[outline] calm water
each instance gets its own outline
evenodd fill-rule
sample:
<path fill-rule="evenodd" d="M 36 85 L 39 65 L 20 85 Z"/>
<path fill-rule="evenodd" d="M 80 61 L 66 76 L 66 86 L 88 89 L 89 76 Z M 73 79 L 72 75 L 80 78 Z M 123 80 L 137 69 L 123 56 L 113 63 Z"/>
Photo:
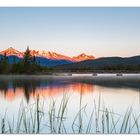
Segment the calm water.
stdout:
<path fill-rule="evenodd" d="M 88 125 L 91 115 L 94 109 L 99 107 L 99 101 L 100 103 L 100 107 L 99 109 L 102 114 L 107 107 L 109 111 L 114 112 L 113 115 L 116 122 L 119 117 L 123 116 L 129 107 L 133 107 L 133 113 L 138 117 L 140 110 L 140 79 L 138 75 L 134 78 L 131 77 L 135 75 L 121 77 L 113 78 L 107 78 L 101 76 L 97 77 L 85 75 L 86 76 L 79 75 L 69 76 L 62 77 L 56 76 L 57 77 L 45 76 L 0 76 L 0 112 L 1 118 L 5 118 L 4 117 L 6 111 L 6 119 L 13 124 L 17 122 L 19 109 L 21 104 L 25 107 L 31 107 L 36 101 L 38 96 L 39 98 L 40 107 L 42 105 L 42 110 L 45 114 L 42 120 L 41 119 L 40 133 L 51 133 L 49 123 L 49 111 L 52 105 L 53 101 L 55 102 L 56 115 L 59 109 L 61 102 L 64 97 L 68 98 L 68 102 L 64 116 L 65 120 L 64 121 L 65 129 L 64 133 L 76 133 L 79 129 L 78 125 L 80 118 L 76 116 L 80 109 L 80 115 L 79 115 L 82 119 L 82 128 L 81 133 L 86 133 L 86 129 Z M 91 132 L 87 133 L 94 133 L 96 130 L 94 123 L 91 127 Z M 134 127 L 131 133 L 138 133 L 137 129 Z M 120 129 L 118 124 L 122 122 L 121 118 L 117 125 L 118 125 L 116 129 Z M 102 133 L 100 123 L 98 127 L 100 133 Z M 92 119 L 96 119 L 94 114 Z M 131 123 L 131 127 L 133 124 L 133 118 Z M 100 120 L 102 116 L 98 116 Z M 95 104 L 97 105 L 95 108 Z"/>

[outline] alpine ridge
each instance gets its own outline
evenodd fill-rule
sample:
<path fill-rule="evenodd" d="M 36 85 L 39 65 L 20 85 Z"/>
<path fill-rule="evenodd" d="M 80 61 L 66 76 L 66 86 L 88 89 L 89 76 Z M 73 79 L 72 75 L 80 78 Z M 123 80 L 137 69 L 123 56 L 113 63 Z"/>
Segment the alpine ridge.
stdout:
<path fill-rule="evenodd" d="M 95 59 L 95 57 L 91 55 L 87 55 L 84 53 L 81 54 L 77 56 L 71 57 L 67 56 L 54 52 L 47 51 L 43 50 L 37 50 L 39 51 L 35 50 L 30 50 L 30 54 L 33 56 L 46 58 L 52 60 L 64 60 L 72 62 L 78 62 L 87 60 L 91 60 Z M 0 52 L 0 55 L 2 55 L 6 54 L 8 56 L 16 56 L 20 58 L 23 58 L 24 54 L 24 52 L 21 52 L 11 47 L 7 49 Z"/>
<path fill-rule="evenodd" d="M 73 57 L 73 59 L 77 62 L 88 60 L 94 60 L 95 58 L 95 57 L 91 55 L 87 55 L 84 53 L 81 54 L 77 56 Z"/>
<path fill-rule="evenodd" d="M 21 52 L 11 47 L 5 50 L 0 52 L 1 55 L 5 55 L 6 54 L 8 56 L 13 55 L 19 57 L 23 57 L 24 53 Z"/>

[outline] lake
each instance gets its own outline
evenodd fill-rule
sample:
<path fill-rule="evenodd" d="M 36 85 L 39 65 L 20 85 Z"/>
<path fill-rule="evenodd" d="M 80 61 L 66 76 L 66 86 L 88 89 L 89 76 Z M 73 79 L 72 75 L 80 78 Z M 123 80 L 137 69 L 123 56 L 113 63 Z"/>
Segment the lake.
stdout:
<path fill-rule="evenodd" d="M 73 76 L 47 76 L 43 75 L 39 76 L 0 76 L 0 123 L 1 121 L 0 132 L 3 133 L 43 133 L 47 134 L 58 133 L 73 133 L 71 134 L 84 133 L 90 134 L 99 133 L 139 133 L 140 128 L 139 123 L 140 125 L 140 74 L 125 74 L 122 76 L 117 76 L 114 74 L 100 74 L 97 76 L 93 76 L 90 74 L 83 75 L 81 74 L 73 74 Z"/>

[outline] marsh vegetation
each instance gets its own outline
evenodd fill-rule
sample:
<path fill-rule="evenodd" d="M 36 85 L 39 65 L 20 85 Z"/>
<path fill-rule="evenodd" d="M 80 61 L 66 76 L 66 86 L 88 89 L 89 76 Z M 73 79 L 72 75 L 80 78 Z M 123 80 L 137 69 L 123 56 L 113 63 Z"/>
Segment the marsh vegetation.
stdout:
<path fill-rule="evenodd" d="M 41 133 L 50 134 L 125 134 L 140 133 L 140 111 L 139 113 L 140 105 L 140 100 L 139 82 L 130 81 L 129 83 L 122 83 L 114 81 L 110 82 L 104 81 L 98 81 L 94 82 L 85 78 L 85 80 L 74 78 L 74 80 L 57 78 L 55 79 L 48 78 L 47 80 L 44 78 L 36 78 L 30 79 L 29 77 L 19 78 L 7 78 L 5 77 L 0 80 L 1 84 L 0 89 L 0 104 L 1 108 L 0 113 L 0 133 L 7 134 L 43 134 Z"/>
<path fill-rule="evenodd" d="M 134 111 L 132 106 L 129 107 L 123 115 L 115 112 L 113 110 L 106 107 L 105 104 L 101 104 L 101 97 L 99 96 L 98 102 L 94 102 L 93 108 L 92 108 L 90 113 L 87 114 L 87 103 L 86 105 L 82 105 L 82 95 L 80 96 L 79 103 L 79 108 L 78 113 L 74 114 L 73 118 L 71 122 L 69 122 L 69 116 L 67 116 L 68 108 L 67 108 L 70 98 L 67 94 L 63 94 L 63 96 L 59 104 L 59 106 L 56 106 L 56 100 L 52 99 L 48 107 L 48 112 L 44 112 L 45 103 L 42 99 L 40 102 L 40 98 L 41 97 L 37 96 L 36 101 L 28 106 L 25 106 L 23 102 L 21 102 L 17 115 L 18 116 L 12 116 L 12 121 L 10 118 L 9 120 L 9 115 L 5 110 L 5 113 L 0 115 L 0 132 L 3 134 L 7 133 L 14 134 L 37 134 L 41 133 L 52 134 L 68 134 L 66 133 L 75 134 L 123 134 L 140 133 L 140 114 L 136 115 Z"/>

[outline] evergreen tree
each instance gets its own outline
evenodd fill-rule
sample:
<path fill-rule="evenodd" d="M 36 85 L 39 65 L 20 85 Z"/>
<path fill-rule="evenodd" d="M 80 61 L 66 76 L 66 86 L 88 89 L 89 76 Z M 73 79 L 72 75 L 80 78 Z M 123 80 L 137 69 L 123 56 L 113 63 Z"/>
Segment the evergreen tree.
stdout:
<path fill-rule="evenodd" d="M 23 63 L 24 66 L 23 71 L 26 73 L 31 73 L 31 67 L 32 61 L 32 57 L 30 53 L 29 46 L 28 46 L 24 54 Z"/>
<path fill-rule="evenodd" d="M 8 63 L 8 58 L 6 54 L 6 52 L 0 62 L 0 73 L 3 74 L 8 74 L 10 70 L 10 67 Z"/>
<path fill-rule="evenodd" d="M 37 57 L 33 56 L 33 60 L 32 63 L 34 64 L 38 64 L 36 62 L 36 58 Z"/>
<path fill-rule="evenodd" d="M 23 57 L 24 65 L 28 65 L 31 64 L 32 60 L 32 57 L 30 53 L 29 46 L 28 46 L 24 54 L 24 59 Z"/>

